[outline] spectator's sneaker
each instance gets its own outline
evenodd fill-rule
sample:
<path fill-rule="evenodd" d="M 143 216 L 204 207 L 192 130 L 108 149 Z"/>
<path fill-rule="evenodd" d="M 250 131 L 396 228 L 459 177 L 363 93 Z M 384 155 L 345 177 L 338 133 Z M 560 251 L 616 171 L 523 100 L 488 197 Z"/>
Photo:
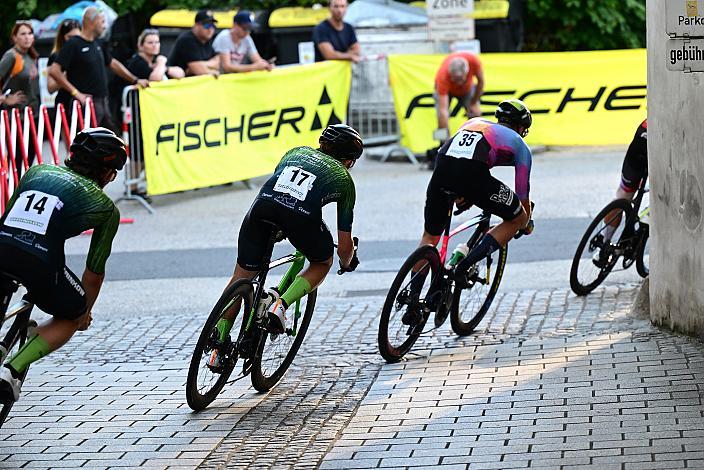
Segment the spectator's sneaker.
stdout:
<path fill-rule="evenodd" d="M 13 377 L 9 368 L 3 365 L 0 369 L 0 401 L 5 402 L 18 400 L 21 391 L 22 381 Z"/>
<path fill-rule="evenodd" d="M 271 305 L 268 311 L 268 329 L 271 333 L 278 334 L 284 333 L 288 327 L 288 319 L 286 313 L 286 308 L 281 299 L 277 299 L 275 303 Z"/>

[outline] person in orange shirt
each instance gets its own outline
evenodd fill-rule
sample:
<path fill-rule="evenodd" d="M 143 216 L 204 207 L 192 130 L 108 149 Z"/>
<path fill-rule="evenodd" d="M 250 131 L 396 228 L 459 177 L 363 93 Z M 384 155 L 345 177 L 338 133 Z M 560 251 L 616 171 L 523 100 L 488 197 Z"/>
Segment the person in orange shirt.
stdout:
<path fill-rule="evenodd" d="M 449 136 L 448 124 L 449 116 L 450 97 L 456 97 L 465 108 L 468 118 L 481 116 L 479 100 L 484 90 L 484 77 L 481 62 L 475 54 L 468 52 L 458 52 L 447 55 L 435 76 L 435 94 L 438 129 L 444 136 Z"/>

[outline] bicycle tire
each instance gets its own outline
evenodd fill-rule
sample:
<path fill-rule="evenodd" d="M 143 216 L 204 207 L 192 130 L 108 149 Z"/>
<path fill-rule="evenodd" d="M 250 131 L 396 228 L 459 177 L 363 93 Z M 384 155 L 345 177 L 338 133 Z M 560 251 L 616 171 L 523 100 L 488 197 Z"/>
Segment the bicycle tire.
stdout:
<path fill-rule="evenodd" d="M 477 326 L 485 316 L 492 304 L 501 282 L 507 259 L 508 244 L 485 258 L 478 263 L 477 280 L 482 282 L 476 282 L 471 287 L 463 289 L 455 288 L 451 308 L 450 317 L 452 330 L 459 336 L 466 336 L 472 334 Z M 462 318 L 462 312 L 476 312 L 466 322 Z M 473 297 L 462 299 L 464 293 L 476 297 L 476 303 L 479 307 L 474 306 Z M 487 280 L 491 275 L 491 266 L 496 259 L 496 264 L 494 270 L 493 279 Z M 489 288 L 480 291 L 479 284 Z M 478 237 L 475 246 L 479 243 L 482 237 Z"/>
<path fill-rule="evenodd" d="M 228 305 L 238 296 L 242 298 L 243 304 L 233 319 L 236 323 L 237 316 L 242 312 L 250 312 L 253 300 L 253 286 L 248 280 L 238 280 L 225 290 L 211 312 L 198 338 L 189 367 L 186 385 L 186 397 L 189 407 L 196 412 L 205 408 L 215 400 L 227 382 L 238 360 L 237 351 L 233 360 L 229 360 L 213 385 L 203 394 L 199 389 L 198 381 L 201 368 L 201 361 L 209 353 L 208 344 L 212 339 L 216 325 Z M 242 315 L 243 322 L 247 321 L 248 315 Z"/>
<path fill-rule="evenodd" d="M 381 356 L 389 363 L 398 362 L 413 346 L 422 332 L 423 328 L 429 317 L 429 313 L 424 313 L 421 323 L 411 328 L 401 322 L 400 331 L 407 330 L 406 338 L 402 340 L 400 345 L 396 346 L 390 343 L 389 326 L 397 323 L 391 321 L 392 314 L 400 313 L 404 306 L 398 300 L 399 292 L 407 288 L 408 284 L 403 283 L 416 264 L 426 261 L 430 269 L 430 276 L 426 276 L 425 282 L 430 286 L 441 274 L 440 258 L 437 249 L 429 244 L 418 248 L 408 257 L 399 270 L 390 288 L 381 312 L 378 335 L 378 345 Z M 417 303 L 421 306 L 420 298 Z M 398 320 L 404 315 L 402 313 Z"/>
<path fill-rule="evenodd" d="M 316 303 L 317 295 L 317 290 L 314 290 L 305 297 L 306 301 L 306 305 L 294 338 L 288 349 L 284 344 L 283 346 L 287 351 L 280 364 L 268 374 L 269 367 L 262 367 L 262 362 L 266 352 L 267 345 L 273 345 L 272 340 L 281 341 L 291 337 L 286 333 L 274 335 L 263 332 L 255 358 L 251 373 L 251 381 L 254 388 L 258 391 L 263 393 L 268 391 L 279 382 L 292 363 L 304 339 L 308 329 Z M 278 355 L 274 350 L 274 354 L 280 357 L 283 355 L 283 349 Z M 293 305 L 289 308 L 293 309 Z"/>
<path fill-rule="evenodd" d="M 18 349 L 22 347 L 26 341 L 27 337 L 27 328 L 33 323 L 36 328 L 36 323 L 32 319 L 26 327 L 21 329 L 18 333 L 16 337 L 14 342 L 8 347 L 8 352 L 7 356 L 10 356 L 14 346 L 17 345 Z M 1 429 L 10 412 L 15 402 L 14 400 L 7 403 L 2 403 L 2 409 L 0 409 L 0 427 Z M 21 381 L 25 382 L 24 381 L 28 373 L 29 367 L 23 371 L 21 377 Z"/>
<path fill-rule="evenodd" d="M 611 259 L 602 267 L 595 266 L 599 268 L 598 274 L 586 276 L 588 280 L 580 279 L 580 266 L 593 269 L 594 263 L 591 256 L 596 248 L 592 247 L 599 244 L 597 238 L 606 226 L 600 228 L 600 223 L 613 211 L 617 210 L 622 211 L 621 219 L 616 231 L 621 230 L 627 219 L 629 219 L 632 208 L 630 202 L 624 199 L 616 199 L 605 206 L 592 221 L 587 228 L 579 243 L 572 261 L 570 272 L 570 286 L 573 292 L 578 295 L 586 295 L 591 292 L 603 282 L 616 264 L 618 257 Z M 613 239 L 620 240 L 620 235 L 614 234 Z M 582 258 L 587 248 L 587 258 Z"/>
<path fill-rule="evenodd" d="M 637 250 L 636 255 L 636 269 L 639 275 L 644 278 L 649 275 L 649 265 L 645 261 L 645 250 L 648 242 L 649 236 L 649 226 L 646 224 L 641 224 L 640 229 L 642 231 Z"/>

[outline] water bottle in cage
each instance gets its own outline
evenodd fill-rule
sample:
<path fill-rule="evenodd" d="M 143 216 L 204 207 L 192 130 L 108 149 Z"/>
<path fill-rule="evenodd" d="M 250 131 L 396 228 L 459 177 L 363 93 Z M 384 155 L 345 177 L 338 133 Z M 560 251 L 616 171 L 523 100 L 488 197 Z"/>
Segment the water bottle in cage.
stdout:
<path fill-rule="evenodd" d="M 465 257 L 466 257 L 469 251 L 469 247 L 464 243 L 459 243 L 453 252 L 449 260 L 446 265 L 446 269 L 451 269 L 455 266 Z"/>

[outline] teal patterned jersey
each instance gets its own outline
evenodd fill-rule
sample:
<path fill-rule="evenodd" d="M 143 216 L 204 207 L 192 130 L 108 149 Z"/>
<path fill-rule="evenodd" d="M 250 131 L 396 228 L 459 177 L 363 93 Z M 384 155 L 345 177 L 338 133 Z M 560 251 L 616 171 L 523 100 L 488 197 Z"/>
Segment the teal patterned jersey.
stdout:
<path fill-rule="evenodd" d="M 297 147 L 286 153 L 276 168 L 274 173 L 264 185 L 257 198 L 272 200 L 296 213 L 315 218 L 322 218 L 322 207 L 331 202 L 337 202 L 337 218 L 338 230 L 351 232 L 355 199 L 355 187 L 347 168 L 340 162 L 318 150 L 308 147 Z"/>
<path fill-rule="evenodd" d="M 95 182 L 66 168 L 50 165 L 38 165 L 29 169 L 21 180 L 0 221 L 0 242 L 9 243 L 31 252 L 48 262 L 59 265 L 64 263 L 64 243 L 66 239 L 73 237 L 89 229 L 94 229 L 87 259 L 87 268 L 94 273 L 101 274 L 105 272 L 105 264 L 110 254 L 113 240 L 119 226 L 120 214 L 114 203 Z"/>

